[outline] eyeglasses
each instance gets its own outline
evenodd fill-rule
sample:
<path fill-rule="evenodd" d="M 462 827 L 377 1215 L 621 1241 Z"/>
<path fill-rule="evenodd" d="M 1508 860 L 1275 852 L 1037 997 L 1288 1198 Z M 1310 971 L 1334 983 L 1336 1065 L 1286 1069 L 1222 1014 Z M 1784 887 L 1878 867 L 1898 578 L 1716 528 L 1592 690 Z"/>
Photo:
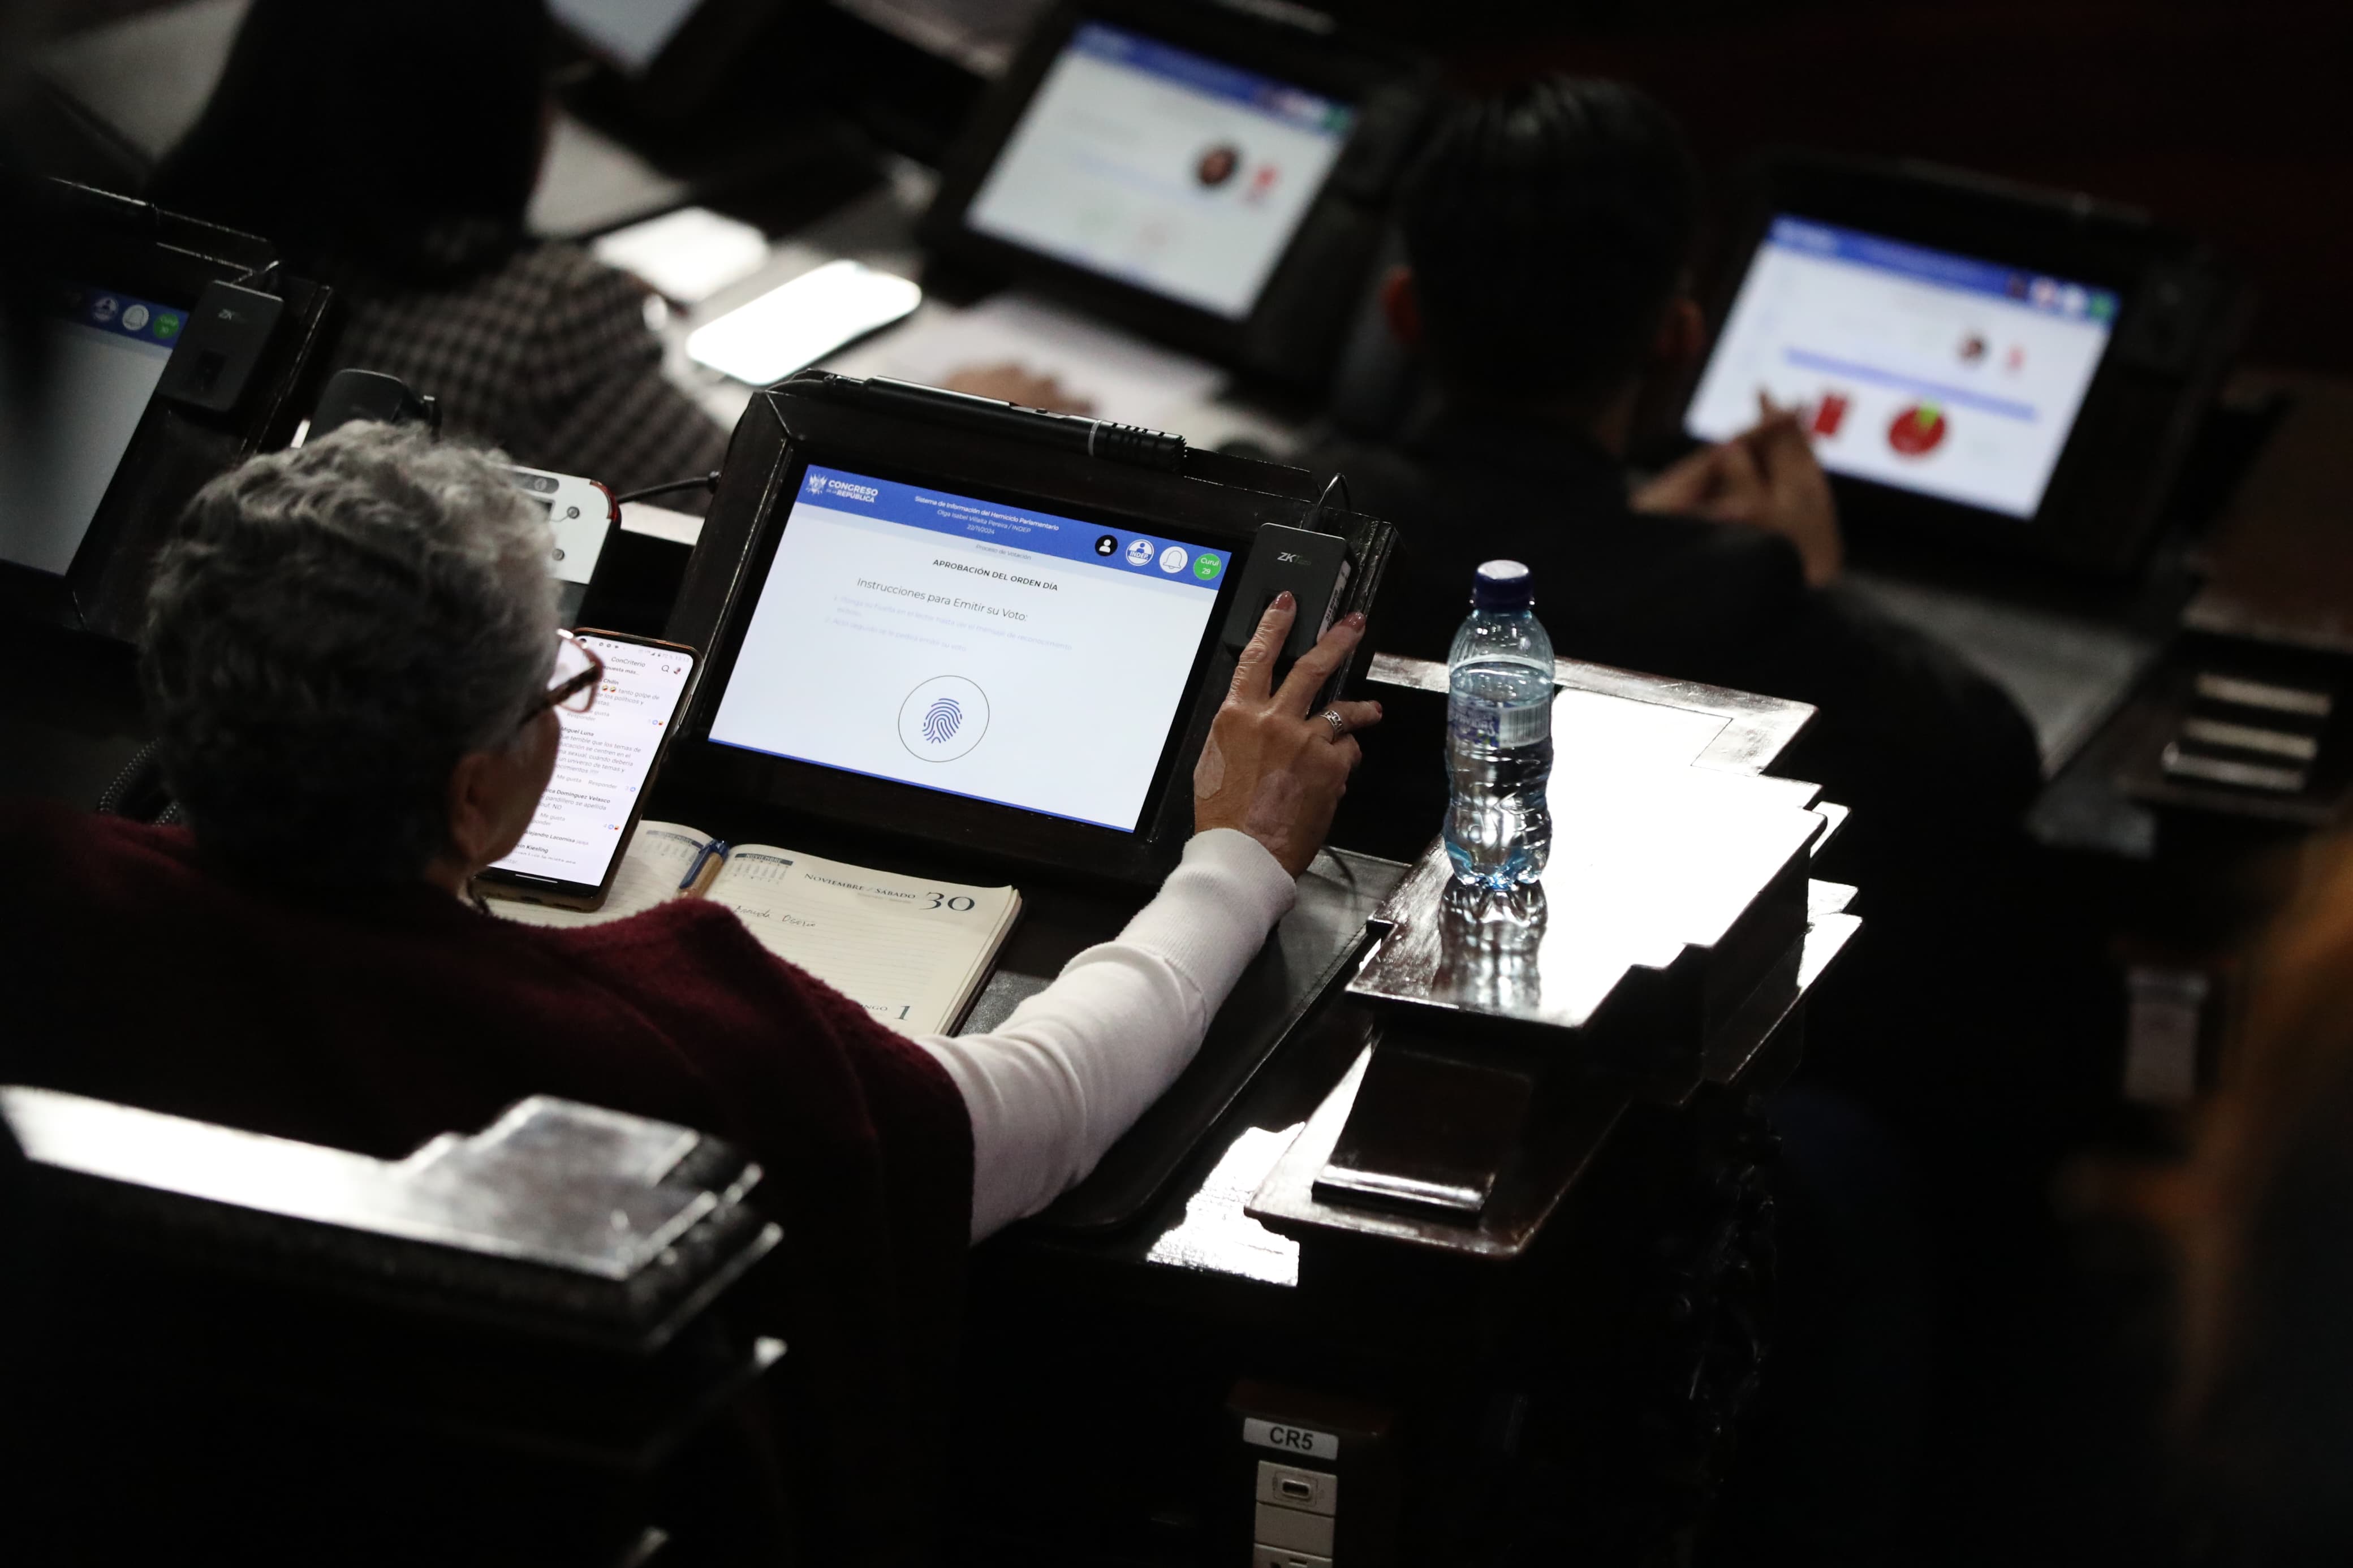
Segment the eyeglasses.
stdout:
<path fill-rule="evenodd" d="M 525 722 L 543 708 L 559 708 L 577 714 L 591 710 L 606 668 L 604 661 L 577 637 L 559 629 L 557 656 L 547 690 L 523 715 Z"/>

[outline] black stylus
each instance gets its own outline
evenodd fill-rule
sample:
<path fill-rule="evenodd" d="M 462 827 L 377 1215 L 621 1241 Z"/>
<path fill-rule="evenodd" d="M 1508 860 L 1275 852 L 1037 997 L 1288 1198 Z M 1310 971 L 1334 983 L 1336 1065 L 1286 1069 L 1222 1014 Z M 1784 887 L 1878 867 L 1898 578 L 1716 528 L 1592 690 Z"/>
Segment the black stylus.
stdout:
<path fill-rule="evenodd" d="M 1170 472 L 1182 472 L 1187 443 L 1182 436 L 1104 421 L 1021 407 L 1007 402 L 883 378 L 868 378 L 863 384 L 866 401 L 917 415 L 1082 453 L 1093 458 Z"/>

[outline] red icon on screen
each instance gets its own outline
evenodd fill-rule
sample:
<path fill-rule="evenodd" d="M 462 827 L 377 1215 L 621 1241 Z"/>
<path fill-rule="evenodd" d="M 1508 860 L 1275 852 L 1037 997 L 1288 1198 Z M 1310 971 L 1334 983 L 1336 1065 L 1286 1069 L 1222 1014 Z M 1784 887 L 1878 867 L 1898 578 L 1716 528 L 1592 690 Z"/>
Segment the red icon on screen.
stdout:
<path fill-rule="evenodd" d="M 1838 434 L 1849 407 L 1850 399 L 1843 393 L 1825 393 L 1815 406 L 1808 427 L 1810 436 L 1819 438 L 1833 437 Z"/>
<path fill-rule="evenodd" d="M 1947 436 L 1947 422 L 1936 404 L 1923 401 L 1907 407 L 1897 415 L 1888 429 L 1888 446 L 1900 456 L 1907 458 L 1923 458 L 1937 447 Z"/>

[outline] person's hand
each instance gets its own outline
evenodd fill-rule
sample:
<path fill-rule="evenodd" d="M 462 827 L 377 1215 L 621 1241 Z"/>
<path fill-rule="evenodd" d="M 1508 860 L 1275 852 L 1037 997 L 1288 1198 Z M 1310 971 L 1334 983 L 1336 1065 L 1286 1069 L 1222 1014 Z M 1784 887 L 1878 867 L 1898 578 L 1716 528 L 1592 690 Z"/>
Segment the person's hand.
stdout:
<path fill-rule="evenodd" d="M 1802 430 L 1799 410 L 1778 408 L 1761 394 L 1759 423 L 1733 439 L 1693 453 L 1637 490 L 1630 500 L 1635 510 L 1688 515 L 1764 529 L 1788 538 L 1798 550 L 1808 583 L 1819 587 L 1835 579 L 1842 568 L 1842 539 L 1828 480 Z"/>
<path fill-rule="evenodd" d="M 1092 399 L 1063 386 L 1056 375 L 1034 372 L 1015 361 L 989 364 L 966 366 L 951 373 L 942 383 L 944 389 L 1050 412 L 1084 416 L 1093 416 L 1096 405 Z"/>
<path fill-rule="evenodd" d="M 1340 702 L 1312 715 L 1307 710 L 1316 693 L 1362 637 L 1364 617 L 1356 613 L 1334 625 L 1293 667 L 1278 690 L 1271 689 L 1272 666 L 1298 613 L 1294 598 L 1286 591 L 1270 606 L 1237 664 L 1230 689 L 1212 724 L 1194 773 L 1196 832 L 1231 826 L 1260 841 L 1294 878 L 1304 870 L 1320 848 L 1361 752 L 1352 733 L 1379 721 L 1380 705 L 1370 701 Z"/>

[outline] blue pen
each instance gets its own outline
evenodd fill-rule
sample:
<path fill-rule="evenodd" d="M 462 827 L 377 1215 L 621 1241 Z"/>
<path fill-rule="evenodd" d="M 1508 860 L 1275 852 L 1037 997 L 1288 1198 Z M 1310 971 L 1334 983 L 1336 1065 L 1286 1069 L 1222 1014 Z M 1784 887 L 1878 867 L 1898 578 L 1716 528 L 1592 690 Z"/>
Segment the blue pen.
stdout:
<path fill-rule="evenodd" d="M 699 896 L 707 887 L 702 876 L 713 860 L 723 862 L 731 847 L 727 842 L 714 839 L 705 844 L 700 850 L 678 886 L 678 891 L 682 894 L 691 893 Z"/>

